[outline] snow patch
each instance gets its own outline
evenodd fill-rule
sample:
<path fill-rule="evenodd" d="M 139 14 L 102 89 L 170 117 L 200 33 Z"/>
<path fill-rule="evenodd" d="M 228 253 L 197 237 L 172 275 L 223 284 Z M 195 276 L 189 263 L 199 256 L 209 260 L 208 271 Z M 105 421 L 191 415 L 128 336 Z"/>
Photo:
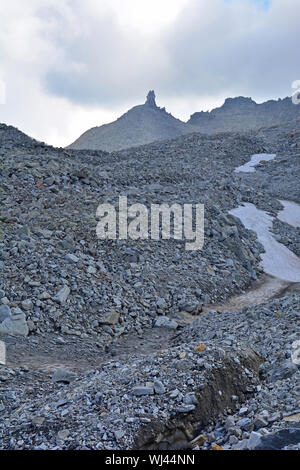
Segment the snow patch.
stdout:
<path fill-rule="evenodd" d="M 300 205 L 295 203 L 296 202 L 280 200 L 279 202 L 284 206 L 283 210 L 279 212 L 277 218 L 281 221 L 287 223 L 292 226 L 296 228 L 300 228 Z"/>
<path fill-rule="evenodd" d="M 256 154 L 252 156 L 250 161 L 245 164 L 241 166 L 236 168 L 234 171 L 238 173 L 240 172 L 244 172 L 248 173 L 255 172 L 255 166 L 259 164 L 262 161 L 268 161 L 273 160 L 276 156 L 276 154 Z"/>
<path fill-rule="evenodd" d="M 293 282 L 300 282 L 300 259 L 291 251 L 282 244 L 275 240 L 270 231 L 273 223 L 273 217 L 266 213 L 265 211 L 257 209 L 256 206 L 250 203 L 245 203 L 244 205 L 229 211 L 230 214 L 239 218 L 245 227 L 255 232 L 259 241 L 261 242 L 265 249 L 265 253 L 261 255 L 262 261 L 261 265 L 266 273 L 286 281 Z"/>

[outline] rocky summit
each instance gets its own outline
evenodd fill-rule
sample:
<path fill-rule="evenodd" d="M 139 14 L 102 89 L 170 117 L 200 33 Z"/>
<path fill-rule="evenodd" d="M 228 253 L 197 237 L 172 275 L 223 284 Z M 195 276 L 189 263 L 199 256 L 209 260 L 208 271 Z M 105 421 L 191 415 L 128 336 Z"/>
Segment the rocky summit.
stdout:
<path fill-rule="evenodd" d="M 193 131 L 193 128 L 178 119 L 174 117 L 163 108 L 157 107 L 155 99 L 155 94 L 152 89 L 148 94 L 145 104 L 136 106 L 131 109 L 114 122 L 90 129 L 83 134 L 73 143 L 67 148 L 76 149 L 89 149 L 109 151 L 114 151 L 137 146 L 160 140 L 170 139 Z"/>
<path fill-rule="evenodd" d="M 59 450 L 173 449 L 212 450 L 300 449 L 299 356 L 300 289 L 298 280 L 291 282 L 287 271 L 294 270 L 295 280 L 299 274 L 299 226 L 297 213 L 300 203 L 300 140 L 299 119 L 284 119 L 279 124 L 246 131 L 213 134 L 185 131 L 187 126 L 156 106 L 154 93 L 150 92 L 144 105 L 134 108 L 114 123 L 89 131 L 68 149 L 58 149 L 32 139 L 11 126 L 0 125 L 1 226 L 0 239 L 0 449 Z M 117 208 L 119 195 L 126 195 L 130 204 L 204 204 L 204 245 L 201 250 L 187 251 L 184 240 L 99 239 L 96 233 L 98 205 L 106 202 Z M 250 230 L 231 210 L 242 207 L 253 207 L 266 217 L 267 225 L 258 228 L 253 220 Z M 237 170 L 252 159 L 254 155 L 260 155 L 252 172 L 241 172 Z M 285 201 L 293 202 L 292 211 L 287 211 Z M 279 250 L 285 267 L 277 263 Z M 145 134 L 144 122 L 153 123 Z M 268 274 L 270 264 L 277 274 Z"/>

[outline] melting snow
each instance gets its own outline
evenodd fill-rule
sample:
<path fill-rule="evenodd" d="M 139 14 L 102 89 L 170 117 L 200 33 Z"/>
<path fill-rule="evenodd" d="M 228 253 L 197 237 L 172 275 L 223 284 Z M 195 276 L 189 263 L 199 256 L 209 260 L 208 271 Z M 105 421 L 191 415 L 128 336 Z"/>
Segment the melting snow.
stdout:
<path fill-rule="evenodd" d="M 245 227 L 255 232 L 259 240 L 265 248 L 265 253 L 261 254 L 262 262 L 262 266 L 265 272 L 280 279 L 292 282 L 300 282 L 300 259 L 291 251 L 282 244 L 276 241 L 269 230 L 272 228 L 273 217 L 268 214 L 264 211 L 257 209 L 252 203 L 245 203 L 244 205 L 229 211 L 230 214 L 239 218 Z"/>
<path fill-rule="evenodd" d="M 283 222 L 285 222 L 292 226 L 296 228 L 300 228 L 300 205 L 296 204 L 295 202 L 289 201 L 280 200 L 280 203 L 284 206 L 283 210 L 279 212 L 277 218 Z"/>
<path fill-rule="evenodd" d="M 273 160 L 276 156 L 276 154 L 256 154 L 252 156 L 250 161 L 243 165 L 235 169 L 235 172 L 255 172 L 255 166 L 259 164 L 262 161 L 268 161 Z"/>

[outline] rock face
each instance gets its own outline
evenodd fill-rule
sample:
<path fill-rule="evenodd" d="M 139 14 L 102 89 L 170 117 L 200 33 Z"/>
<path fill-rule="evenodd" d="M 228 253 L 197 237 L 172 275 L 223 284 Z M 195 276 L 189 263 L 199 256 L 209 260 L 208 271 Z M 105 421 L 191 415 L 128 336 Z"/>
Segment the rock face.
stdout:
<path fill-rule="evenodd" d="M 88 149 L 109 151 L 109 152 L 137 146 L 161 140 L 171 139 L 194 131 L 193 127 L 177 119 L 170 114 L 166 112 L 165 108 L 161 108 L 156 105 L 155 98 L 155 94 L 152 89 L 148 94 L 145 104 L 136 106 L 123 115 L 114 122 L 90 129 L 83 134 L 73 143 L 67 148 L 76 149 Z"/>
<path fill-rule="evenodd" d="M 293 104 L 291 98 L 280 99 L 276 101 L 272 100 L 258 104 L 250 98 L 240 97 L 235 98 L 228 98 L 221 107 L 214 109 L 210 112 L 197 112 L 193 114 L 187 124 L 197 127 L 199 131 L 210 134 L 221 132 L 245 131 L 279 124 L 296 118 L 300 118 L 300 107 Z"/>
<path fill-rule="evenodd" d="M 148 104 L 147 105 L 152 107 L 155 108 L 157 107 L 155 99 L 155 94 L 154 90 L 150 90 L 147 96 L 146 103 L 144 104 Z"/>

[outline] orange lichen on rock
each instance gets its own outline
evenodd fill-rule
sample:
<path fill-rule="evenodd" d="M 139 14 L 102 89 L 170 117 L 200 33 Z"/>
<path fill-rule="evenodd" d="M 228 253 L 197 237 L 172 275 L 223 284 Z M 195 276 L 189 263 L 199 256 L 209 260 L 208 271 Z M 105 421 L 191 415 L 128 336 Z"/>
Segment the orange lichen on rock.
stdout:
<path fill-rule="evenodd" d="M 223 450 L 224 450 L 222 447 L 216 444 L 213 444 L 211 449 L 214 450 L 218 451 Z"/>
<path fill-rule="evenodd" d="M 203 344 L 200 345 L 195 348 L 195 351 L 200 352 L 205 350 L 206 348 L 207 347 Z"/>

